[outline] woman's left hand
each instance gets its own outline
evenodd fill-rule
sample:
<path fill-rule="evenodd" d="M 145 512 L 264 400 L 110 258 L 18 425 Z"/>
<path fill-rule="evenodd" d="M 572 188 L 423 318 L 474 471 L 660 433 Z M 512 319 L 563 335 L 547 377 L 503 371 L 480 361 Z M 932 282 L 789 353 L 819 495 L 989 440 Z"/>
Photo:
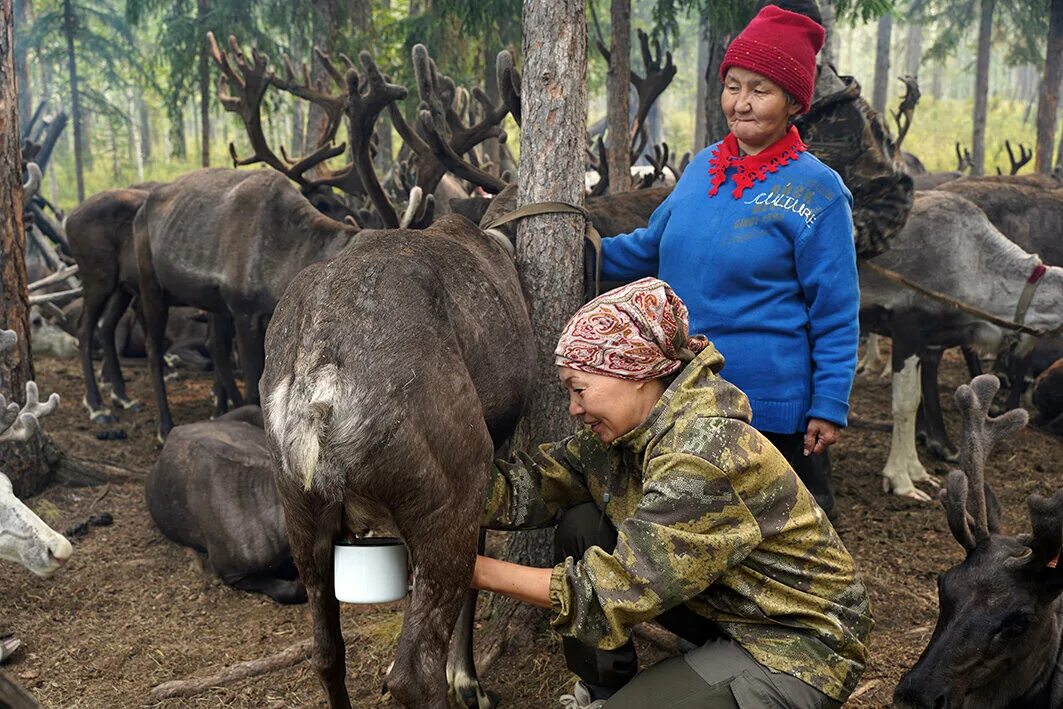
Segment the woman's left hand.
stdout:
<path fill-rule="evenodd" d="M 809 420 L 804 440 L 804 455 L 819 454 L 839 440 L 841 433 L 841 428 L 834 423 L 820 419 L 813 418 Z"/>

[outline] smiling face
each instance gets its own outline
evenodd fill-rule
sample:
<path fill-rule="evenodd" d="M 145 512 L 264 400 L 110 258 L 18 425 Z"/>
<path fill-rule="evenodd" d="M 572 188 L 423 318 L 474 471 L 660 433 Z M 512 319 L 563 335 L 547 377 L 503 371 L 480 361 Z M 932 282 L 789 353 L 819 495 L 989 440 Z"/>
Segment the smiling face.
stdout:
<path fill-rule="evenodd" d="M 759 74 L 739 67 L 730 67 L 725 77 L 721 103 L 729 128 L 746 154 L 757 154 L 787 134 L 789 119 L 800 111 L 800 105 L 790 100 L 779 85 Z"/>
<path fill-rule="evenodd" d="M 569 393 L 569 414 L 583 421 L 602 443 L 607 444 L 637 427 L 646 419 L 650 411 L 665 390 L 664 382 L 659 379 L 638 382 L 585 372 L 566 367 L 559 367 L 559 378 Z"/>

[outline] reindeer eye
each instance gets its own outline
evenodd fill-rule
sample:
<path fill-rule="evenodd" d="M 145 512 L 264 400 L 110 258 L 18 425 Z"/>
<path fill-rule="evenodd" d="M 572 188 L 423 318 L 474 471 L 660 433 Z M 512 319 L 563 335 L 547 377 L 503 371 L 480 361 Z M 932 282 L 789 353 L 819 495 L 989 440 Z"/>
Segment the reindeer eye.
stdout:
<path fill-rule="evenodd" d="M 1029 628 L 1032 622 L 1030 614 L 1022 612 L 1018 612 L 1010 615 L 1005 619 L 998 631 L 998 635 L 1003 639 L 1014 639 L 1024 634 Z"/>

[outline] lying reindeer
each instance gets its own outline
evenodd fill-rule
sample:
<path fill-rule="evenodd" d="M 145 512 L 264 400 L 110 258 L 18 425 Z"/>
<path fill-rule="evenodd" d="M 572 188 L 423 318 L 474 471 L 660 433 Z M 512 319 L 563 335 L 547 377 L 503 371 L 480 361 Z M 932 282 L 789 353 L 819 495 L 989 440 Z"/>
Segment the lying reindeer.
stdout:
<path fill-rule="evenodd" d="M 894 706 L 903 709 L 1058 707 L 1063 705 L 1062 639 L 1063 631 L 1063 568 L 1055 567 L 1063 544 L 1063 488 L 1049 498 L 1034 494 L 1027 498 L 1033 533 L 1007 537 L 1000 532 L 1000 509 L 984 480 L 984 464 L 996 443 L 1020 430 L 1028 420 L 1025 410 L 1017 409 L 993 419 L 987 413 L 1000 384 L 995 376 L 983 375 L 957 390 L 956 399 L 964 421 L 960 471 L 950 472 L 942 498 L 951 532 L 968 553 L 965 559 L 938 578 L 939 616 L 930 642 L 914 667 L 902 679 L 894 693 Z"/>
<path fill-rule="evenodd" d="M 177 426 L 167 439 L 158 460 L 145 481 L 145 497 L 152 520 L 168 539 L 206 554 L 211 568 L 224 583 L 245 591 L 260 592 L 281 603 L 305 603 L 306 593 L 295 577 L 281 506 L 274 482 L 273 463 L 262 426 L 262 415 L 258 406 L 245 406 L 210 421 Z"/>

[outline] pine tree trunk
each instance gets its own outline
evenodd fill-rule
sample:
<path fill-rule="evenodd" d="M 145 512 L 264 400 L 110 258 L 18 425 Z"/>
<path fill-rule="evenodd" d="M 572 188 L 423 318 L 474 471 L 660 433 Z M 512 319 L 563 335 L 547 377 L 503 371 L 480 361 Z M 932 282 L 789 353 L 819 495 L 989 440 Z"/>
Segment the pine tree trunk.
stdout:
<path fill-rule="evenodd" d="M 24 401 L 25 384 L 34 378 L 29 337 L 27 277 L 25 262 L 25 236 L 23 218 L 23 197 L 20 138 L 17 130 L 9 129 L 18 125 L 18 102 L 13 56 L 13 21 L 11 0 L 0 0 L 0 327 L 14 330 L 18 336 L 16 348 L 0 358 L 0 393 L 9 401 Z M 10 478 L 16 495 L 24 495 L 40 489 L 50 476 L 50 459 L 46 456 L 44 436 L 37 436 L 28 441 L 7 443 L 0 447 L 0 469 Z"/>
<path fill-rule="evenodd" d="M 974 103 L 973 120 L 972 151 L 973 175 L 983 175 L 985 170 L 985 137 L 987 114 L 988 90 L 993 17 L 995 6 L 995 0 L 981 0 L 981 10 L 979 24 Z"/>
<path fill-rule="evenodd" d="M 630 117 L 630 32 L 631 0 L 611 0 L 611 31 L 610 60 L 607 74 L 608 160 L 609 192 L 614 193 L 629 191 L 632 185 L 630 176 L 631 158 Z"/>
<path fill-rule="evenodd" d="M 500 100 L 500 95 L 497 78 L 496 63 L 497 52 L 493 45 L 484 47 L 481 55 L 483 65 L 484 91 L 492 104 L 497 104 Z M 501 145 L 497 138 L 489 138 L 481 144 L 484 156 L 491 163 L 488 172 L 497 176 L 501 174 Z M 387 136 L 389 152 L 390 148 L 391 129 L 390 123 L 382 121 L 378 134 L 380 138 L 382 147 L 384 134 Z M 387 153 L 390 159 L 390 152 Z"/>
<path fill-rule="evenodd" d="M 839 44 L 835 24 L 835 10 L 833 0 L 821 0 L 820 6 L 825 32 L 825 41 L 819 56 L 819 61 L 826 64 L 835 65 Z"/>
<path fill-rule="evenodd" d="M 74 143 L 74 156 L 78 203 L 84 201 L 85 195 L 83 171 L 83 159 L 84 155 L 82 131 L 82 117 L 78 81 L 77 66 L 74 47 L 74 19 L 71 0 L 63 0 L 64 22 L 64 32 L 66 43 L 68 68 L 70 81 Z"/>
<path fill-rule="evenodd" d="M 184 124 L 184 112 L 183 101 L 172 95 L 167 101 L 166 106 L 167 117 L 170 125 L 171 157 L 182 161 L 186 159 L 186 140 Z"/>
<path fill-rule="evenodd" d="M 587 38 L 584 0 L 525 0 L 523 7 L 523 69 L 521 152 L 518 201 L 520 205 L 555 199 L 581 205 L 584 191 L 583 159 L 587 110 L 586 76 Z M 571 215 L 542 215 L 521 220 L 518 226 L 517 265 L 528 300 L 537 353 L 536 386 L 512 442 L 514 449 L 527 450 L 544 441 L 557 440 L 573 432 L 573 423 L 567 414 L 567 401 L 558 382 L 552 354 L 563 326 L 581 303 L 584 218 Z M 552 529 L 545 532 L 514 533 L 505 557 L 513 562 L 540 567 L 550 567 Z M 509 635 L 509 618 L 541 617 L 530 605 L 517 609 L 514 601 L 495 603 L 492 637 L 503 642 Z M 529 623 L 518 620 L 516 627 L 527 628 Z"/>
<path fill-rule="evenodd" d="M 921 61 L 922 47 L 922 25 L 917 21 L 913 21 L 907 28 L 905 73 L 917 78 Z"/>
<path fill-rule="evenodd" d="M 313 0 L 314 13 L 312 25 L 313 45 L 337 61 L 338 57 L 334 55 L 339 13 L 336 0 Z M 316 145 L 324 133 L 327 122 L 327 117 L 323 110 L 315 104 L 311 104 L 308 110 L 306 146 Z M 332 79 L 323 67 L 318 66 L 314 74 L 316 80 L 321 81 L 323 86 L 332 87 Z"/>
<path fill-rule="evenodd" d="M 137 182 L 143 182 L 145 178 L 144 167 L 144 144 L 146 137 L 139 122 L 137 101 L 134 95 L 134 90 L 130 88 L 126 90 L 129 125 L 129 133 L 132 144 L 132 156 L 137 172 Z"/>
<path fill-rule="evenodd" d="M 197 0 L 197 9 L 196 26 L 200 29 L 199 36 L 198 68 L 200 107 L 201 166 L 207 168 L 210 164 L 210 93 L 209 46 L 205 37 L 206 33 L 206 18 L 210 11 L 208 0 Z"/>
<path fill-rule="evenodd" d="M 20 136 L 28 123 L 34 110 L 32 91 L 29 69 L 27 63 L 27 50 L 24 42 L 14 44 L 14 64 L 18 90 Z M 29 26 L 32 15 L 31 0 L 14 0 L 14 25 L 17 30 L 25 31 Z"/>
<path fill-rule="evenodd" d="M 137 111 L 137 119 L 139 127 L 141 159 L 145 163 L 149 162 L 151 155 L 151 138 L 150 125 L 147 107 L 142 95 L 138 94 L 136 97 Z"/>
<path fill-rule="evenodd" d="M 1052 0 L 1044 77 L 1038 102 L 1036 125 L 1037 138 L 1036 143 L 1035 171 L 1041 173 L 1051 173 L 1057 113 L 1061 79 L 1063 79 L 1063 0 Z"/>
<path fill-rule="evenodd" d="M 692 148 L 695 153 L 708 145 L 705 107 L 707 99 L 707 85 L 705 75 L 707 70 L 709 57 L 709 42 L 705 35 L 705 30 L 701 29 L 698 34 L 697 67 L 696 75 L 697 87 L 696 98 L 694 144 Z"/>
<path fill-rule="evenodd" d="M 872 106 L 879 112 L 885 115 L 885 111 L 888 94 L 888 87 L 890 68 L 890 47 L 892 31 L 892 14 L 885 13 L 878 19 L 876 46 L 876 56 L 872 100 Z"/>
<path fill-rule="evenodd" d="M 726 48 L 737 31 L 733 29 L 710 25 L 708 29 L 708 59 L 705 74 L 706 87 L 704 104 L 701 106 L 705 116 L 706 134 L 706 144 L 710 145 L 724 138 L 729 131 L 720 103 L 723 86 L 719 74 Z"/>

